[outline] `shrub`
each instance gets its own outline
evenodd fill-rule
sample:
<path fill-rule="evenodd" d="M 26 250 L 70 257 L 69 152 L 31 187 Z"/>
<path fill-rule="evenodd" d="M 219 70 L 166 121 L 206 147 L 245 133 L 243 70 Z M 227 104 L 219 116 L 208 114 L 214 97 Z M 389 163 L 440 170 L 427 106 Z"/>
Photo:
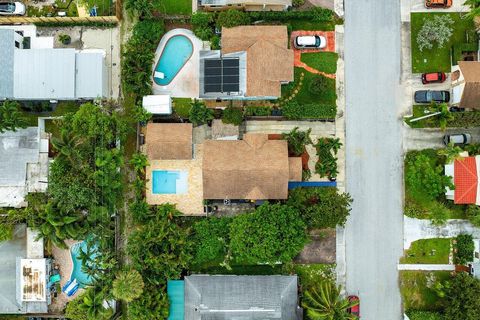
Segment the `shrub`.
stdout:
<path fill-rule="evenodd" d="M 213 35 L 213 26 L 211 25 L 213 21 L 213 17 L 211 14 L 207 13 L 199 12 L 197 12 L 192 15 L 191 20 L 193 31 L 197 37 L 205 41 L 210 39 Z"/>
<path fill-rule="evenodd" d="M 443 166 L 435 164 L 435 160 L 423 153 L 411 152 L 406 156 L 405 173 L 405 179 L 407 188 L 414 194 L 424 195 L 425 196 L 432 200 L 445 193 L 446 187 L 454 188 L 450 177 L 443 175 Z"/>
<path fill-rule="evenodd" d="M 272 111 L 272 108 L 268 106 L 247 106 L 245 110 L 245 115 L 248 116 L 270 116 Z"/>
<path fill-rule="evenodd" d="M 230 233 L 232 255 L 239 261 L 255 264 L 262 263 L 274 264 L 278 262 L 289 262 L 302 250 L 307 241 L 305 229 L 306 225 L 300 217 L 298 212 L 295 208 L 279 204 L 270 204 L 267 202 L 260 206 L 252 213 L 236 216 L 231 224 Z"/>
<path fill-rule="evenodd" d="M 454 246 L 454 264 L 465 265 L 468 263 L 473 261 L 475 247 L 474 246 L 473 236 L 469 234 L 460 234 L 455 238 L 456 242 Z"/>
<path fill-rule="evenodd" d="M 284 117 L 290 120 L 311 119 L 335 119 L 336 115 L 336 105 L 314 104 L 309 104 L 301 105 L 296 101 L 290 101 L 282 106 L 282 113 Z"/>
<path fill-rule="evenodd" d="M 151 94 L 152 79 L 152 68 L 155 50 L 159 40 L 164 30 L 164 26 L 162 21 L 146 20 L 138 22 L 133 29 L 131 37 L 125 45 L 122 58 L 122 78 L 123 88 L 126 94 L 134 94 L 138 96 L 142 96 Z"/>
<path fill-rule="evenodd" d="M 302 6 L 305 2 L 305 0 L 292 0 L 292 6 L 294 7 L 298 7 Z"/>
<path fill-rule="evenodd" d="M 61 34 L 60 36 L 59 34 L 59 40 L 62 44 L 66 45 L 70 44 L 71 40 L 71 37 L 69 35 L 65 34 Z"/>
<path fill-rule="evenodd" d="M 0 242 L 11 240 L 13 238 L 14 226 L 13 224 L 6 222 L 2 222 L 4 221 L 0 222 Z"/>
<path fill-rule="evenodd" d="M 326 93 L 327 91 L 331 90 L 330 85 L 330 83 L 326 77 L 319 75 L 317 75 L 310 81 L 309 86 L 309 92 L 315 95 L 322 95 Z"/>
<path fill-rule="evenodd" d="M 196 265 L 202 265 L 202 264 L 223 259 L 227 252 L 227 247 L 229 243 L 229 227 L 231 220 L 230 218 L 211 218 L 204 219 L 194 224 L 193 229 L 193 235 L 192 242 L 194 246 L 193 253 L 194 251 L 194 256 L 193 263 Z"/>
<path fill-rule="evenodd" d="M 441 313 L 430 311 L 429 311 L 428 311 L 408 310 L 406 313 L 408 316 L 410 320 L 443 320 L 445 319 Z"/>
<path fill-rule="evenodd" d="M 195 126 L 198 126 L 206 123 L 214 118 L 212 110 L 206 107 L 204 103 L 195 99 L 191 104 L 191 107 L 189 113 L 189 119 L 191 123 Z"/>
<path fill-rule="evenodd" d="M 472 224 L 477 227 L 480 227 L 480 207 L 476 205 L 469 205 L 466 211 L 466 213 L 467 217 Z"/>
<path fill-rule="evenodd" d="M 0 133 L 7 131 L 15 131 L 19 128 L 26 128 L 27 124 L 25 120 L 22 116 L 19 103 L 15 101 L 9 101 L 8 100 L 0 104 Z"/>
<path fill-rule="evenodd" d="M 452 26 L 454 22 L 452 18 L 448 15 L 437 15 L 432 19 L 428 19 L 424 18 L 424 23 L 421 28 L 418 34 L 416 39 L 419 51 L 423 51 L 425 49 L 431 50 L 436 43 L 439 48 L 443 48 L 445 44 L 449 41 L 453 33 L 453 28 Z"/>
<path fill-rule="evenodd" d="M 297 10 L 283 11 L 263 11 L 249 12 L 249 15 L 252 21 L 260 20 L 267 21 L 277 21 L 300 20 L 311 20 L 315 22 L 328 22 L 334 20 L 334 14 L 331 10 L 318 7 L 309 10 L 295 11 Z"/>
<path fill-rule="evenodd" d="M 345 193 L 338 193 L 337 188 L 325 187 L 317 187 L 313 188 L 296 188 L 289 191 L 289 196 L 286 204 L 298 210 L 302 218 L 310 229 L 315 228 L 334 228 L 338 225 L 344 226 L 350 213 L 352 200 L 349 194 Z"/>
<path fill-rule="evenodd" d="M 210 39 L 211 49 L 214 50 L 219 50 L 220 48 L 220 37 L 216 35 L 213 35 Z"/>
<path fill-rule="evenodd" d="M 248 14 L 242 11 L 238 10 L 231 9 L 229 10 L 223 11 L 219 13 L 217 18 L 216 23 L 217 28 L 221 28 L 224 27 L 229 28 L 242 25 L 246 25 L 250 24 L 250 19 Z"/>
<path fill-rule="evenodd" d="M 337 164 L 337 160 L 336 155 L 342 144 L 338 138 L 320 138 L 315 146 L 317 151 L 318 160 L 315 166 L 315 172 L 322 177 L 328 176 L 330 178 L 335 178 L 338 173 Z"/>
<path fill-rule="evenodd" d="M 137 14 L 139 17 L 148 19 L 153 17 L 153 12 L 155 11 L 158 4 L 158 1 L 152 0 L 126 0 L 125 3 L 125 8 L 128 12 Z"/>
<path fill-rule="evenodd" d="M 227 124 L 240 125 L 243 121 L 243 113 L 242 109 L 230 107 L 229 107 L 224 110 L 223 111 L 222 118 L 222 122 Z"/>
<path fill-rule="evenodd" d="M 288 133 L 282 133 L 282 139 L 287 140 L 289 152 L 296 156 L 302 155 L 305 151 L 306 145 L 309 145 L 313 143 L 310 137 L 311 129 L 309 129 L 306 131 L 298 131 L 298 127 L 296 127 Z"/>
<path fill-rule="evenodd" d="M 480 280 L 464 272 L 459 272 L 450 282 L 450 287 L 446 294 L 445 313 L 445 319 L 452 320 L 476 320 L 480 319 L 480 299 L 478 295 L 480 291 Z"/>
<path fill-rule="evenodd" d="M 433 225 L 440 226 L 445 224 L 450 214 L 450 210 L 442 203 L 436 202 L 432 202 L 432 204 L 430 208 L 430 219 Z"/>

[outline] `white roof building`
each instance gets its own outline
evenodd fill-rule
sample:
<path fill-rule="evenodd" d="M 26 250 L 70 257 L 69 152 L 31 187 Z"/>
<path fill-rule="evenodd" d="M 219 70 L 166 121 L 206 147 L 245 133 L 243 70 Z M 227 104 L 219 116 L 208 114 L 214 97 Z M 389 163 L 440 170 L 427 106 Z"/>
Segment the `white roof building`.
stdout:
<path fill-rule="evenodd" d="M 143 108 L 150 113 L 154 115 L 168 115 L 172 114 L 172 101 L 170 95 L 149 95 L 143 97 L 142 104 Z"/>

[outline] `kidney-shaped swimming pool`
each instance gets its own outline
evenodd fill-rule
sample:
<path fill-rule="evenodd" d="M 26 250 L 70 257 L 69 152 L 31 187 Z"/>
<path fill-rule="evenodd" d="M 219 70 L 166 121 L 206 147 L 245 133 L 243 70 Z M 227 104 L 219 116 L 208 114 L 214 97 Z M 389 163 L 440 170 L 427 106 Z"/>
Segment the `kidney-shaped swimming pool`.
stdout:
<path fill-rule="evenodd" d="M 193 45 L 190 39 L 183 35 L 174 35 L 167 40 L 155 68 L 154 75 L 154 81 L 157 85 L 164 86 L 169 84 L 175 77 L 185 64 L 191 57 L 193 52 Z"/>

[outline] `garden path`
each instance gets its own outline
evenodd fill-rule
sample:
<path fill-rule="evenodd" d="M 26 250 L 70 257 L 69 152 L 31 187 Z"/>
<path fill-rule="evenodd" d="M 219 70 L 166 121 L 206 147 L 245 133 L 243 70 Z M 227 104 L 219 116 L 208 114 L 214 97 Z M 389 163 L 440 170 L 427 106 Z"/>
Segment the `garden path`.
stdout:
<path fill-rule="evenodd" d="M 472 225 L 469 221 L 456 219 L 447 220 L 446 224 L 442 226 L 436 226 L 432 225 L 431 221 L 426 219 L 417 219 L 404 216 L 404 250 L 408 250 L 412 242 L 420 239 L 443 238 L 452 238 L 464 233 L 470 234 L 475 238 L 480 238 L 480 229 Z"/>

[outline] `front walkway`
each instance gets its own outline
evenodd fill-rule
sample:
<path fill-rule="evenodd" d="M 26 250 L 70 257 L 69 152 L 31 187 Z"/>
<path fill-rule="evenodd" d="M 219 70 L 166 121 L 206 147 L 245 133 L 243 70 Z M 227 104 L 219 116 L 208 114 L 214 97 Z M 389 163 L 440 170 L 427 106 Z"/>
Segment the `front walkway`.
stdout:
<path fill-rule="evenodd" d="M 469 221 L 456 219 L 448 220 L 444 226 L 436 226 L 432 225 L 430 220 L 411 218 L 404 215 L 404 250 L 409 249 L 412 242 L 420 239 L 443 238 L 453 238 L 460 234 L 471 234 L 475 238 L 480 238 L 480 228 L 474 227 Z"/>
<path fill-rule="evenodd" d="M 455 265 L 451 264 L 398 264 L 398 270 L 421 271 L 455 271 Z"/>

